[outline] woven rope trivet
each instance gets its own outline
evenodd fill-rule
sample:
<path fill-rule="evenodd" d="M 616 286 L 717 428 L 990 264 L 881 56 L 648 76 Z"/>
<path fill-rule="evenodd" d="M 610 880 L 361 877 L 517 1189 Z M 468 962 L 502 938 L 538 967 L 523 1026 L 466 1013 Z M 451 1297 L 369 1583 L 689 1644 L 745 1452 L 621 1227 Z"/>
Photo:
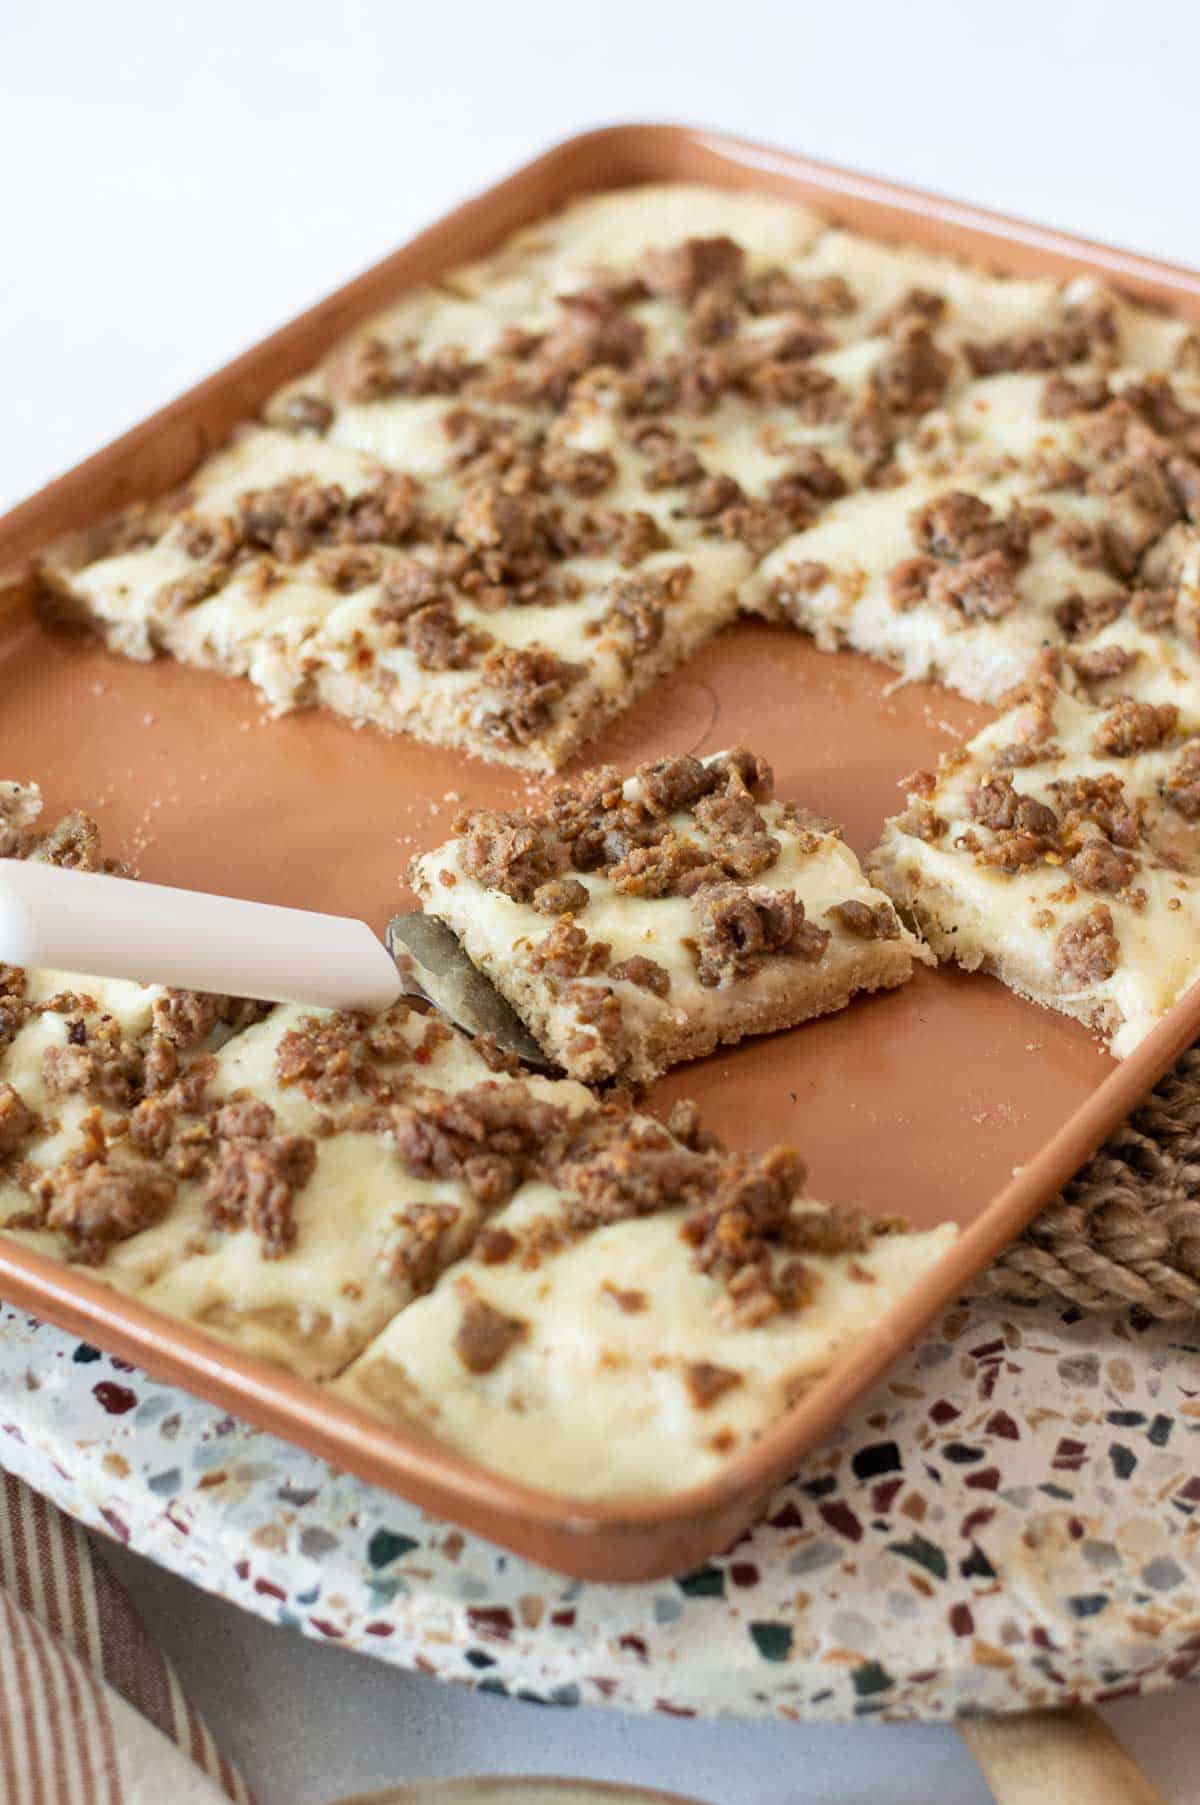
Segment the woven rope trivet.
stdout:
<path fill-rule="evenodd" d="M 1114 1310 L 1135 1304 L 1157 1319 L 1176 1320 L 1200 1313 L 1200 1046 L 1190 1049 L 1150 1095 L 1003 1255 L 986 1278 L 991 1290 L 1030 1301 L 1047 1296 L 1064 1297 L 1090 1311 Z"/>

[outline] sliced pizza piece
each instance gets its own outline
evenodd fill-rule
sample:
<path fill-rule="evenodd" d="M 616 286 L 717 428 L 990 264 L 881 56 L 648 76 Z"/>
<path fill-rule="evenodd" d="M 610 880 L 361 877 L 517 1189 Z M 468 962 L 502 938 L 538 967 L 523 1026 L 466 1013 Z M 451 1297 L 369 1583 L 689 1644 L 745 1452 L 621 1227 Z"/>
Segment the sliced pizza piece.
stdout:
<path fill-rule="evenodd" d="M 274 711 L 321 703 L 344 715 L 506 762 L 552 768 L 732 617 L 749 554 L 731 540 L 680 549 L 649 513 L 599 503 L 591 475 L 596 462 L 578 448 L 523 488 L 498 473 L 509 454 L 489 443 L 454 481 L 422 483 L 341 446 L 258 428 L 248 430 L 200 469 L 184 493 L 156 509 L 135 511 L 104 534 L 51 556 L 43 567 L 43 604 L 51 614 L 86 619 L 118 650 L 145 657 L 160 649 L 200 666 L 250 677 Z"/>
<path fill-rule="evenodd" d="M 173 1186 L 149 1161 L 120 1148 L 124 1175 L 114 1196 L 100 1169 L 84 1176 L 84 1166 L 102 1164 L 109 1147 L 123 1141 L 129 1114 L 148 1091 L 186 1083 L 188 1070 L 262 1012 L 260 1006 L 235 999 L 53 970 L 0 966 L 0 1226 L 26 1229 L 42 1249 L 86 1261 L 101 1255 L 106 1237 L 96 1226 L 100 1218 L 120 1219 L 127 1234 L 157 1219 L 168 1204 Z M 120 869 L 104 858 L 95 821 L 72 813 L 47 832 L 37 830 L 42 801 L 35 787 L 0 784 L 0 857 L 30 858 L 95 872 Z M 60 1178 L 74 1185 L 70 1205 L 61 1196 Z"/>
<path fill-rule="evenodd" d="M 389 1422 L 418 1425 L 458 1452 L 528 1484 L 582 1498 L 661 1495 L 701 1483 L 739 1455 L 826 1373 L 944 1253 L 956 1233 L 952 1224 L 921 1233 L 804 1197 L 802 1163 L 786 1148 L 752 1159 L 676 1138 L 658 1123 L 635 1117 L 585 1122 L 539 1180 L 526 1185 L 492 1221 L 470 1254 L 389 1325 L 336 1384 L 339 1393 Z"/>
<path fill-rule="evenodd" d="M 1125 697 L 1099 707 L 1058 687 L 1052 675 L 1040 674 L 1017 705 L 932 772 L 914 778 L 906 811 L 890 822 L 867 867 L 942 959 L 991 974 L 1038 1003 L 1076 1017 L 1099 1031 L 1118 1057 L 1129 1053 L 1200 974 L 1200 741 L 1187 736 L 1174 707 Z"/>
<path fill-rule="evenodd" d="M 1021 481 L 1031 477 L 1055 523 L 1049 538 L 1066 562 L 1061 575 L 1062 590 L 1044 627 L 1046 643 L 1062 645 L 1077 679 L 1096 700 L 1124 695 L 1177 705 L 1188 724 L 1197 724 L 1200 696 L 1200 387 L 1192 376 L 1169 377 L 1123 368 L 1104 373 L 1038 378 L 1008 375 L 977 386 L 990 394 L 985 435 L 1021 460 Z M 1003 398 L 990 393 L 1003 384 Z"/>
<path fill-rule="evenodd" d="M 122 1092 L 68 1125 L 39 1153 L 37 1174 L 25 1173 L 24 1207 L 7 1230 L 60 1257 L 88 1262 L 104 1282 L 307 1377 L 326 1377 L 343 1367 L 389 1319 L 468 1246 L 483 1220 L 516 1189 L 540 1142 L 592 1102 L 581 1086 L 513 1077 L 443 1022 L 400 1006 L 375 1020 L 281 1008 L 227 1041 L 211 1058 L 194 1059 L 173 1083 L 153 1086 L 143 1065 Z"/>
<path fill-rule="evenodd" d="M 773 801 L 773 773 L 755 754 L 737 750 L 708 757 L 663 760 L 628 777 L 605 767 L 559 788 L 541 812 L 467 811 L 455 824 L 455 838 L 413 862 L 412 880 L 426 908 L 453 928 L 468 953 L 525 1020 L 549 1057 L 577 1078 L 652 1078 L 670 1066 L 753 1034 L 771 1032 L 843 1007 L 855 993 L 902 985 L 927 954 L 866 877 L 835 826 L 788 802 Z"/>
<path fill-rule="evenodd" d="M 203 1101 L 210 1146 L 197 1176 L 181 1185 L 171 1214 L 158 1226 L 114 1249 L 100 1275 L 148 1303 L 309 1377 L 326 1377 L 343 1368 L 377 1331 L 468 1247 L 483 1221 L 516 1187 L 540 1140 L 592 1099 L 580 1087 L 494 1072 L 471 1043 L 436 1019 L 400 1007 L 374 1022 L 282 1009 L 223 1049 Z M 187 1139 L 188 1115 L 166 1128 L 148 1111 L 147 1131 Z"/>
<path fill-rule="evenodd" d="M 815 526 L 777 547 L 743 588 L 743 601 L 755 612 L 808 629 L 825 650 L 849 645 L 897 667 L 907 679 L 936 678 L 976 700 L 996 701 L 1027 675 L 1047 639 L 1057 637 L 1053 611 L 1073 586 L 1083 597 L 1109 593 L 1112 579 L 1100 570 L 1080 572 L 1055 536 L 1055 514 L 1014 475 L 980 477 L 953 472 L 921 477 L 895 487 L 861 491 L 832 504 Z"/>

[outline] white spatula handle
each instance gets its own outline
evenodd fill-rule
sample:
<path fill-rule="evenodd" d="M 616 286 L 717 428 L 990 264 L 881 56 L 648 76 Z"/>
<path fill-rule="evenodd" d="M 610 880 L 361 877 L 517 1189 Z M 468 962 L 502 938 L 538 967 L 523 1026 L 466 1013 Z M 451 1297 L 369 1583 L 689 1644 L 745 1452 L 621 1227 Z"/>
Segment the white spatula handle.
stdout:
<path fill-rule="evenodd" d="M 31 861 L 0 859 L 0 962 L 318 1007 L 379 1011 L 400 997 L 403 986 L 391 956 L 364 921 L 80 872 Z"/>

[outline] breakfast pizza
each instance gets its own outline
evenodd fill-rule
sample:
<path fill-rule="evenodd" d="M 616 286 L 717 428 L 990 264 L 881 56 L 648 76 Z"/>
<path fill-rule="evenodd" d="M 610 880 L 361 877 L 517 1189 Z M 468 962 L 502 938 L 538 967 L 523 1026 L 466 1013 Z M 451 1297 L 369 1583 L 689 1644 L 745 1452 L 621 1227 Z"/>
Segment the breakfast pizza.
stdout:
<path fill-rule="evenodd" d="M 411 879 L 426 909 L 452 928 L 469 955 L 524 1019 L 550 1060 L 580 1079 L 651 1079 L 668 1067 L 749 1035 L 777 1030 L 844 1007 L 855 993 L 903 985 L 928 952 L 902 925 L 887 897 L 869 883 L 835 825 L 773 795 L 772 769 L 753 753 L 741 748 L 714 755 L 660 760 L 628 776 L 605 766 L 557 788 L 541 811 L 465 810 L 454 825 L 454 838 L 414 861 Z"/>
<path fill-rule="evenodd" d="M 783 1148 L 755 1160 L 723 1151 L 684 1104 L 665 1127 L 568 1079 L 533 1077 L 495 1047 L 403 1002 L 378 1017 L 268 1005 L 147 985 L 0 966 L 0 1232 L 40 1252 L 81 1265 L 121 1292 L 312 1380 L 333 1381 L 397 1422 L 429 1420 L 416 1367 L 410 1408 L 397 1391 L 405 1343 L 386 1339 L 397 1318 L 428 1297 L 431 1360 L 449 1297 L 472 1300 L 450 1344 L 462 1403 L 505 1354 L 514 1319 L 499 1302 L 532 1311 L 539 1289 L 533 1258 L 547 1257 L 545 1344 L 558 1362 L 571 1289 L 590 1272 L 603 1297 L 587 1360 L 617 1365 L 624 1314 L 651 1310 L 660 1365 L 682 1376 L 682 1398 L 659 1397 L 664 1427 L 692 1403 L 697 1475 L 756 1435 L 945 1251 L 953 1227 L 922 1234 L 803 1198 L 803 1167 Z M 87 870 L 106 870 L 94 822 L 79 814 L 40 834 L 36 791 L 0 785 L 0 857 L 33 857 Z M 507 1402 L 488 1431 L 448 1418 L 447 1438 L 487 1463 L 548 1485 L 570 1481 L 566 1463 L 539 1461 L 532 1447 L 499 1451 Z M 605 1483 L 614 1492 L 635 1480 L 650 1419 Z M 732 1431 L 710 1406 L 744 1374 L 747 1392 Z M 541 1431 L 556 1433 L 563 1400 L 546 1399 Z M 493 1272 L 497 1302 L 489 1305 L 479 1272 Z"/>
<path fill-rule="evenodd" d="M 944 756 L 937 771 L 916 774 L 904 813 L 890 821 L 867 867 L 941 958 L 990 973 L 1030 999 L 1078 1018 L 1101 1033 L 1117 1056 L 1127 1055 L 1200 975 L 1200 743 L 1173 705 L 1123 697 L 1104 704 L 1059 686 L 1054 657 L 1026 687 L 1022 699 L 963 748 Z"/>
<path fill-rule="evenodd" d="M 710 1145 L 684 1120 L 672 1131 L 647 1118 L 602 1115 L 576 1124 L 539 1181 L 530 1183 L 495 1216 L 469 1256 L 444 1272 L 429 1293 L 396 1317 L 337 1383 L 337 1391 L 387 1420 L 419 1424 L 445 1444 L 503 1473 L 581 1498 L 660 1495 L 702 1482 L 743 1452 L 948 1249 L 954 1226 L 907 1234 L 897 1222 L 812 1201 L 804 1195 L 802 1164 L 788 1148 L 750 1159 Z"/>
<path fill-rule="evenodd" d="M 1020 279 L 828 226 L 796 202 L 687 184 L 653 184 L 587 198 L 514 236 L 489 257 L 410 293 L 269 399 L 262 420 L 204 463 L 182 493 L 57 549 L 41 567 L 42 601 L 52 615 L 92 623 L 115 649 L 143 658 L 160 652 L 253 680 L 274 711 L 310 705 L 511 764 L 555 769 L 742 608 L 993 701 L 1027 672 L 1044 644 L 1072 644 L 1097 670 L 1126 660 L 1136 692 L 1168 697 L 1194 674 L 1190 594 L 1195 588 L 1197 338 L 1185 324 L 1113 295 L 1092 277 Z"/>
<path fill-rule="evenodd" d="M 113 649 L 144 658 L 161 649 L 194 664 L 250 678 L 274 712 L 322 702 L 357 723 L 370 722 L 516 764 L 557 765 L 651 682 L 732 617 L 736 583 L 749 567 L 743 548 L 730 542 L 688 545 L 684 556 L 648 512 L 592 508 L 573 461 L 557 501 L 548 476 L 542 491 L 510 494 L 499 485 L 400 475 L 357 451 L 264 428 L 250 428 L 200 470 L 184 492 L 153 508 L 137 508 L 102 533 L 62 549 L 42 566 L 43 606 L 59 618 L 90 620 Z"/>
<path fill-rule="evenodd" d="M 662 1122 L 590 1084 L 646 1080 L 728 1042 L 796 1025 L 949 959 L 1081 1020 L 1126 1055 L 1200 974 L 1200 336 L 1090 277 L 1022 279 L 832 226 L 795 201 L 677 183 L 584 197 L 469 265 L 407 294 L 282 387 L 175 491 L 54 546 L 37 569 L 41 608 L 138 660 L 164 655 L 253 683 L 271 713 L 311 707 L 513 766 L 554 771 L 739 613 L 757 615 L 1004 708 L 1002 717 L 911 785 L 865 872 L 833 824 L 775 795 L 766 761 L 744 749 L 587 771 L 528 809 L 464 808 L 445 843 L 413 862 L 412 884 L 568 1077 L 545 1078 L 409 1001 L 376 1018 L 0 966 L 0 1231 L 160 1309 L 506 1473 L 579 1496 L 644 1496 L 699 1482 L 742 1453 L 942 1256 L 951 1236 L 809 1198 L 792 1148 L 752 1157 L 720 1146 L 687 1104 Z M 86 816 L 42 833 L 35 790 L 0 785 L 0 854 L 109 870 Z"/>
<path fill-rule="evenodd" d="M 978 700 L 995 702 L 1035 667 L 1043 647 L 1059 646 L 1098 692 L 1174 701 L 1195 711 L 1200 662 L 1200 391 L 1188 340 L 1175 339 L 1187 367 L 1173 374 L 1113 362 L 1122 347 L 1114 315 L 1105 311 L 1106 333 L 1091 347 L 1079 340 L 1080 361 L 1048 369 L 1043 361 L 979 377 L 948 400 L 940 415 L 938 451 L 894 484 L 861 488 L 834 500 L 814 524 L 773 548 L 742 589 L 743 606 L 810 630 L 825 649 L 851 645 L 895 666 L 908 678 L 933 677 Z"/>

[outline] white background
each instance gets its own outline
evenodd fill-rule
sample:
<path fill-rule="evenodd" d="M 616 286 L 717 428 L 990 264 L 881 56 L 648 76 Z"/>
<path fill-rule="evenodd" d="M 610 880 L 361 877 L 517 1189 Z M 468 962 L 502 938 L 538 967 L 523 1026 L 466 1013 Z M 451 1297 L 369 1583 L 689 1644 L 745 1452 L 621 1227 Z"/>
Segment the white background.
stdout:
<path fill-rule="evenodd" d="M 977 0 L 661 1 L 423 0 L 421 5 L 295 0 L 53 4 L 0 0 L 0 359 L 0 509 L 26 494 L 553 138 L 616 119 L 667 118 L 724 128 L 1190 264 L 1200 264 L 1197 134 L 1200 3 Z M 721 1805 L 806 1805 L 818 1801 L 972 1805 L 988 1796 L 951 1731 L 649 1722 L 476 1698 L 272 1631 L 125 1557 L 121 1565 L 217 1730 L 269 1805 L 297 1805 L 409 1775 L 521 1768 L 591 1773 L 692 1790 Z M 1113 1720 L 1172 1802 L 1200 1805 L 1200 1731 L 1191 1694 L 1122 1707 Z"/>

